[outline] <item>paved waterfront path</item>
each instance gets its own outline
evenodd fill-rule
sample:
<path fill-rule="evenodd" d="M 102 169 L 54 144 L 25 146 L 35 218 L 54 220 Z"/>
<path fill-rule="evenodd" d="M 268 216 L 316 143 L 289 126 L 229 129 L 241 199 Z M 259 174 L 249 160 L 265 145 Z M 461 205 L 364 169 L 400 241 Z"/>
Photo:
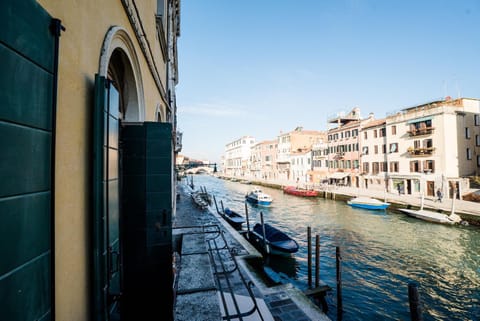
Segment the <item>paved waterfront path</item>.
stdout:
<path fill-rule="evenodd" d="M 227 278 L 222 276 L 215 279 L 219 266 L 233 261 L 228 259 L 229 253 L 221 254 L 227 258 L 222 262 L 212 262 L 208 254 L 208 234 L 191 232 L 203 230 L 192 226 L 219 226 L 223 232 L 223 236 L 234 259 L 238 266 L 239 272 L 230 274 L 229 284 L 238 303 L 240 311 L 248 311 L 253 305 L 247 289 L 242 281 L 242 277 L 253 284 L 251 289 L 264 320 L 281 321 L 287 321 L 330 320 L 327 316 L 297 289 L 290 284 L 268 287 L 256 274 L 252 267 L 247 263 L 247 259 L 262 257 L 239 233 L 232 228 L 216 214 L 209 210 L 202 210 L 195 206 L 190 196 L 191 188 L 181 183 L 178 187 L 177 205 L 173 228 L 174 247 L 178 254 L 176 258 L 176 289 L 177 293 L 174 311 L 176 321 L 191 320 L 202 320 L 209 321 L 222 320 L 224 309 L 219 289 L 220 286 L 226 292 L 224 286 Z M 232 293 L 226 293 L 227 310 L 232 311 L 233 302 L 231 298 Z M 243 318 L 243 320 L 261 320 L 256 311 L 251 315 Z"/>

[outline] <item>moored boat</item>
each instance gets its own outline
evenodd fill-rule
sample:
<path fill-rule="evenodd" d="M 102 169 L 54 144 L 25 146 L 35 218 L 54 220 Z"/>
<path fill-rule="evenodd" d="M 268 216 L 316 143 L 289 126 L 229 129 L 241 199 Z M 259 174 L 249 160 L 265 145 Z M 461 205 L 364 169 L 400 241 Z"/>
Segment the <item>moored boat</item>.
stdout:
<path fill-rule="evenodd" d="M 226 207 L 221 215 L 229 224 L 237 230 L 241 230 L 242 228 L 242 224 L 246 222 L 245 218 L 243 216 L 227 207 L 227 209 Z"/>
<path fill-rule="evenodd" d="M 390 204 L 386 202 L 383 202 L 373 198 L 367 197 L 355 197 L 346 202 L 348 203 L 347 204 L 353 207 L 354 207 L 373 210 L 383 210 L 387 208 Z"/>
<path fill-rule="evenodd" d="M 401 209 L 399 210 L 403 212 L 412 217 L 435 223 L 448 224 L 452 225 L 461 223 L 462 221 L 461 217 L 454 213 L 449 215 L 432 211 L 420 209 L 421 210 Z"/>
<path fill-rule="evenodd" d="M 283 188 L 284 193 L 297 196 L 308 197 L 314 197 L 318 196 L 318 191 L 298 188 L 294 186 L 287 186 Z"/>
<path fill-rule="evenodd" d="M 452 200 L 452 206 L 451 213 L 448 215 L 446 214 L 423 209 L 424 205 L 424 196 L 422 193 L 421 202 L 421 206 L 419 210 L 403 209 L 399 210 L 403 212 L 410 216 L 430 222 L 436 223 L 453 225 L 456 224 L 469 224 L 464 222 L 459 215 L 455 214 L 455 193 Z"/>
<path fill-rule="evenodd" d="M 267 206 L 271 204 L 273 200 L 271 196 L 265 193 L 260 189 L 258 188 L 253 188 L 246 196 L 247 201 L 248 201 L 255 204 Z"/>
<path fill-rule="evenodd" d="M 274 255 L 287 256 L 298 251 L 299 247 L 296 241 L 283 232 L 276 228 L 266 223 L 262 226 L 263 224 L 257 223 L 249 233 L 250 239 L 268 254 Z"/>

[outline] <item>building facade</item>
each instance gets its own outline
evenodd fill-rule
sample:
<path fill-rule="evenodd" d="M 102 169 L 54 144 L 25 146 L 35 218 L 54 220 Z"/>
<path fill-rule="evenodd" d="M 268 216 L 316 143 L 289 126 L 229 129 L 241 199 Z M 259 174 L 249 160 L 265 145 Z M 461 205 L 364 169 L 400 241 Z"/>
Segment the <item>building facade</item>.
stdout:
<path fill-rule="evenodd" d="M 177 39 L 180 34 L 180 0 L 119 1 L 115 0 L 95 1 L 7 0 L 0 3 L 0 51 L 2 66 L 0 94 L 4 102 L 0 115 L 0 130 L 3 136 L 0 176 L 0 224 L 2 231 L 0 274 L 1 320 L 100 320 L 129 319 L 125 312 L 137 289 L 128 287 L 133 283 L 142 284 L 132 258 L 123 225 L 130 205 L 124 200 L 134 198 L 130 188 L 156 175 L 157 187 L 163 191 L 156 199 L 162 202 L 154 211 L 142 213 L 147 217 L 159 214 L 158 210 L 170 217 L 175 208 L 173 169 L 174 157 L 181 147 L 181 135 L 176 134 L 176 110 L 175 87 L 178 78 Z M 132 151 L 127 151 L 132 138 L 141 133 L 146 144 L 157 143 L 156 153 L 148 154 L 146 159 L 156 159 L 156 172 L 138 176 L 143 164 L 132 165 Z M 171 284 L 162 284 L 162 293 L 148 292 L 153 296 L 165 298 L 166 305 L 157 306 L 157 313 L 169 319 L 171 315 Z M 161 243 L 168 257 L 168 236 L 171 226 L 161 224 L 156 227 L 146 225 L 142 227 L 152 235 L 166 235 L 160 243 L 148 245 L 151 250 Z M 158 268 L 171 272 L 171 264 L 167 262 Z M 131 179 L 140 176 L 136 183 Z M 145 206 L 145 200 L 137 206 Z"/>
<path fill-rule="evenodd" d="M 291 162 L 290 158 L 292 154 L 308 150 L 311 150 L 313 145 L 321 141 L 325 140 L 325 132 L 310 130 L 305 130 L 301 127 L 296 127 L 293 131 L 286 133 L 281 133 L 277 138 L 278 142 L 277 157 L 277 161 L 278 178 L 284 180 L 292 180 L 291 166 Z"/>
<path fill-rule="evenodd" d="M 397 113 L 388 116 L 386 120 L 386 130 L 388 137 L 388 165 L 390 169 L 388 187 L 391 191 L 397 189 L 406 194 L 421 194 L 433 196 L 438 189 L 447 197 L 453 197 L 454 191 L 458 197 L 469 185 L 467 176 L 475 176 L 479 174 L 480 120 L 480 104 L 478 99 L 461 98 L 453 99 L 447 97 L 446 99 L 432 102 L 404 109 Z"/>
<path fill-rule="evenodd" d="M 329 125 L 334 127 L 329 129 L 327 133 L 329 154 L 328 152 L 328 165 L 329 169 L 328 178 L 331 184 L 339 184 L 353 186 L 359 185 L 358 176 L 359 172 L 360 156 L 359 145 L 360 139 L 359 134 L 362 122 L 360 116 L 360 110 L 358 107 L 353 109 L 347 114 L 339 114 L 329 119 Z"/>
<path fill-rule="evenodd" d="M 250 136 L 244 136 L 229 143 L 225 146 L 225 150 L 223 164 L 224 165 L 222 170 L 224 175 L 228 176 L 241 177 L 249 176 L 251 168 L 250 166 L 251 158 L 251 149 L 255 144 L 255 138 Z"/>

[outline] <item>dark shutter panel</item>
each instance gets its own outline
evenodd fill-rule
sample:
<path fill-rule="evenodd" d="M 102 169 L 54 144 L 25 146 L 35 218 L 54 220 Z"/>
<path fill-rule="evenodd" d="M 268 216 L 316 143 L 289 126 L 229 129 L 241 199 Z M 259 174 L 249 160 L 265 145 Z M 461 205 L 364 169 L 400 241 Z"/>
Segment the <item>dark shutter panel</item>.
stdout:
<path fill-rule="evenodd" d="M 53 257 L 52 253 L 53 231 L 52 185 L 53 169 L 54 106 L 55 60 L 55 36 L 50 32 L 51 16 L 35 1 L 1 0 L 0 6 L 0 151 L 0 319 L 12 321 L 53 319 Z"/>

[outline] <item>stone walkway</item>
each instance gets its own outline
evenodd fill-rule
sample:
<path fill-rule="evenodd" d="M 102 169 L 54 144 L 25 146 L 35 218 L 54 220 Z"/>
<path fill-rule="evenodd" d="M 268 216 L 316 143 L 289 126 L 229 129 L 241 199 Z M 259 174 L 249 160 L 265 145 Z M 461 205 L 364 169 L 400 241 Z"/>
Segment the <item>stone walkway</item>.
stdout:
<path fill-rule="evenodd" d="M 258 277 L 256 271 L 246 260 L 261 258 L 261 254 L 256 251 L 243 237 L 215 213 L 209 210 L 203 210 L 195 206 L 190 194 L 191 190 L 187 185 L 179 184 L 178 189 L 177 205 L 173 228 L 174 249 L 176 253 L 175 266 L 177 273 L 175 281 L 176 297 L 174 311 L 176 321 L 201 320 L 209 321 L 222 320 L 225 315 L 225 305 L 231 315 L 248 311 L 254 307 L 249 287 L 259 309 L 252 314 L 241 319 L 245 320 L 261 320 L 260 314 L 263 320 L 280 321 L 286 321 L 331 320 L 298 289 L 289 284 L 280 285 L 269 287 Z M 212 235 L 218 238 L 214 241 L 225 239 L 227 250 L 209 251 L 213 244 Z M 214 230 L 216 225 L 220 228 L 222 235 L 204 232 Z M 230 273 L 220 273 L 222 267 L 234 271 Z M 232 298 L 232 292 L 237 302 L 238 310 L 235 309 Z M 217 259 L 210 253 L 218 253 Z M 237 266 L 239 270 L 231 269 L 232 266 Z M 223 244 L 216 244 L 221 249 Z"/>

